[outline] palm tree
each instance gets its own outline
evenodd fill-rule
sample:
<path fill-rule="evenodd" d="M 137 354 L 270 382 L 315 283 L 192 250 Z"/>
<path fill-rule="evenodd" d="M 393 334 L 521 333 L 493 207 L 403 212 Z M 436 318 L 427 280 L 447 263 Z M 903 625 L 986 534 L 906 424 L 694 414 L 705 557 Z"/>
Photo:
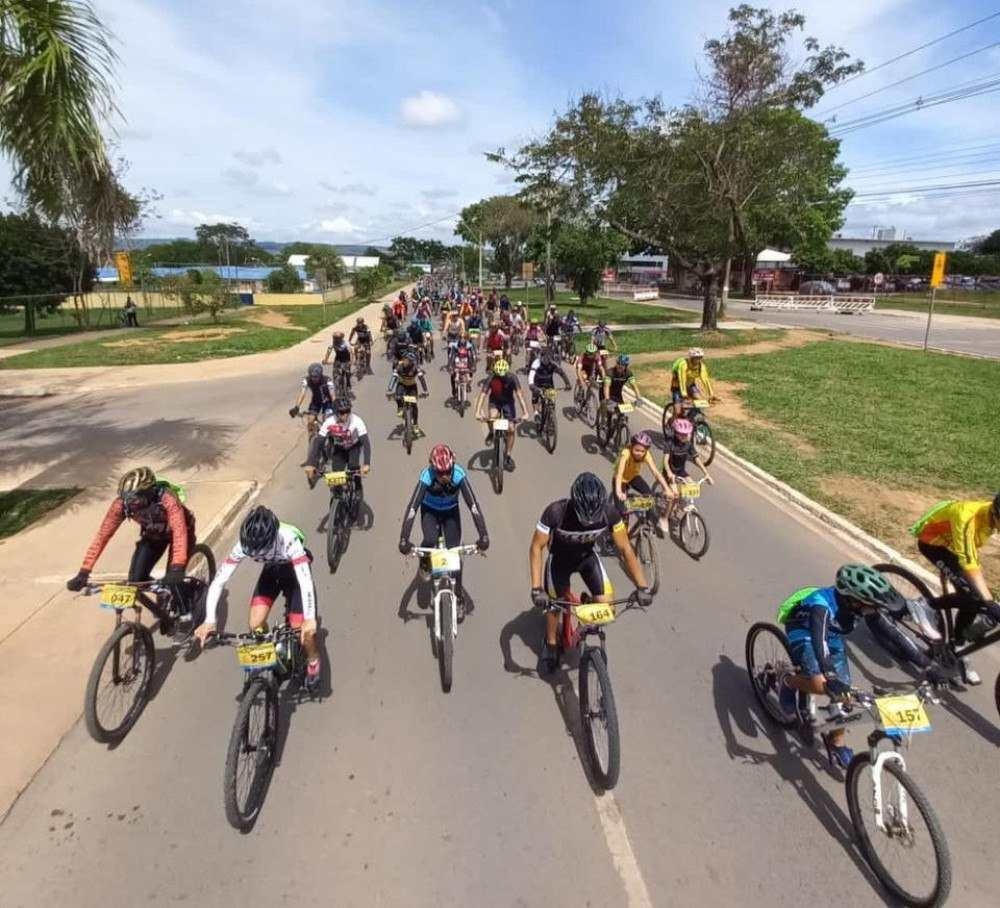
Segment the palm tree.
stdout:
<path fill-rule="evenodd" d="M 0 150 L 13 161 L 16 186 L 30 205 L 54 220 L 63 216 L 80 198 L 92 197 L 113 173 L 101 128 L 116 111 L 112 95 L 113 71 L 117 58 L 110 42 L 110 35 L 86 0 L 0 0 Z"/>

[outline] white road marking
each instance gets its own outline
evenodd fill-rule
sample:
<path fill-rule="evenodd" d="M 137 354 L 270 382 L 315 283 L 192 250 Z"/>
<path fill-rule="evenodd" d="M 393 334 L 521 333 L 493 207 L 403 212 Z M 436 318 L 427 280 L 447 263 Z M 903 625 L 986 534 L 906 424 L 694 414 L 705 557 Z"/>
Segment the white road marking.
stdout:
<path fill-rule="evenodd" d="M 652 902 L 630 841 L 625 823 L 618 803 L 613 794 L 608 792 L 600 796 L 595 796 L 595 803 L 608 848 L 615 868 L 624 883 L 628 908 L 652 908 Z"/>

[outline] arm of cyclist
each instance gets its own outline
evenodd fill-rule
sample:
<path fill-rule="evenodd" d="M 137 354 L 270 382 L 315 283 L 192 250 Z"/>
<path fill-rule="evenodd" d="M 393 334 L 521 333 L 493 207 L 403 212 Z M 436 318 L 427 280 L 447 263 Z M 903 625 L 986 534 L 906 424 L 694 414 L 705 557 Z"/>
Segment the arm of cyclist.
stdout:
<path fill-rule="evenodd" d="M 668 497 L 673 497 L 674 493 L 669 479 L 658 469 L 651 449 L 648 449 L 645 456 L 644 461 L 651 471 L 657 483 Z"/>
<path fill-rule="evenodd" d="M 409 554 L 413 547 L 409 539 L 415 518 L 423 500 L 426 490 L 426 486 L 418 480 L 405 511 L 402 525 L 400 530 L 399 551 L 404 555 Z"/>
<path fill-rule="evenodd" d="M 237 543 L 219 567 L 216 574 L 207 591 L 205 620 L 194 632 L 195 637 L 202 646 L 208 636 L 217 630 L 217 609 L 220 598 L 226 584 L 241 561 L 246 557 L 241 546 Z"/>
<path fill-rule="evenodd" d="M 556 364 L 554 368 L 554 374 L 558 374 L 565 384 L 565 389 L 569 391 L 572 386 L 571 383 L 565 371 L 561 365 Z"/>
<path fill-rule="evenodd" d="M 627 494 L 624 483 L 624 470 L 626 465 L 626 461 L 630 454 L 628 449 L 623 449 L 616 460 L 613 481 L 613 488 L 615 496 L 620 502 L 624 502 Z"/>
<path fill-rule="evenodd" d="M 612 527 L 612 539 L 622 559 L 627 574 L 635 585 L 639 594 L 639 603 L 644 606 L 648 605 L 652 600 L 642 566 L 628 537 L 627 529 L 623 520 L 619 519 Z"/>
<path fill-rule="evenodd" d="M 189 555 L 188 549 L 189 537 L 187 519 L 187 512 L 182 504 L 172 492 L 167 491 L 162 494 L 160 501 L 166 515 L 171 537 L 170 553 L 171 558 L 163 578 L 165 583 L 169 584 L 178 583 L 184 579 L 185 571 Z"/>
<path fill-rule="evenodd" d="M 537 607 L 544 607 L 548 602 L 548 598 L 545 592 L 543 584 L 544 554 L 549 542 L 549 532 L 543 532 L 536 527 L 529 548 L 529 565 L 531 580 L 531 597 L 533 604 Z"/>
<path fill-rule="evenodd" d="M 302 387 L 296 400 L 296 402 L 289 411 L 289 415 L 293 418 L 299 416 L 300 409 L 305 400 L 307 392 L 307 388 Z"/>
<path fill-rule="evenodd" d="M 96 563 L 108 543 L 125 519 L 124 506 L 120 498 L 116 497 L 109 507 L 97 531 L 86 552 L 80 568 L 76 576 L 67 581 L 67 588 L 72 591 L 79 591 L 85 586 Z"/>
<path fill-rule="evenodd" d="M 481 551 L 486 551 L 489 546 L 489 538 L 484 516 L 467 474 L 463 478 L 460 487 L 462 495 L 475 523 L 478 535 L 477 544 Z"/>

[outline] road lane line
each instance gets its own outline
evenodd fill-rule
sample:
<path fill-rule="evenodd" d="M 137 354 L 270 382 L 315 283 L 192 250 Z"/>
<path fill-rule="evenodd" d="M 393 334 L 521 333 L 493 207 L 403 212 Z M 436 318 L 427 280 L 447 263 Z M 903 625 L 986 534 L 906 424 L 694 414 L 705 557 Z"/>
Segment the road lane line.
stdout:
<path fill-rule="evenodd" d="M 624 883 L 628 908 L 652 908 L 652 902 L 630 841 L 620 806 L 612 793 L 608 792 L 600 796 L 594 795 L 595 804 L 607 845 L 615 868 Z"/>

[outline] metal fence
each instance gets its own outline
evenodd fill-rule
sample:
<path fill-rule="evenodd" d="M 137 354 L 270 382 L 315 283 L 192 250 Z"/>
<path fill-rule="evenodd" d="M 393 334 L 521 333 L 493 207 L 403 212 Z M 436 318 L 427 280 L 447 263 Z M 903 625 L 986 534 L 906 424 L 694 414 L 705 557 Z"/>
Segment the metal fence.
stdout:
<path fill-rule="evenodd" d="M 796 293 L 773 292 L 765 294 L 758 293 L 751 304 L 751 310 L 818 311 L 852 314 L 873 311 L 875 302 L 875 295 L 800 295 Z"/>

